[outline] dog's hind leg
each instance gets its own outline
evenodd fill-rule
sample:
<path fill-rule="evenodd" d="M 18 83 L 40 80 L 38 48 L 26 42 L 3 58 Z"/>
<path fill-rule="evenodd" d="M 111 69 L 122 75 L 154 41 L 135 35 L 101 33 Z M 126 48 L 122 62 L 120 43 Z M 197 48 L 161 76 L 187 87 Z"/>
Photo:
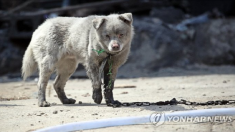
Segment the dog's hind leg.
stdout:
<path fill-rule="evenodd" d="M 64 88 L 67 81 L 74 72 L 76 70 L 77 66 L 77 61 L 74 59 L 65 59 L 67 60 L 63 60 L 63 62 L 61 62 L 57 69 L 57 76 L 54 83 L 54 88 L 60 100 L 63 104 L 73 104 L 77 101 L 71 98 L 67 98 L 67 97 L 64 91 Z"/>
<path fill-rule="evenodd" d="M 45 57 L 44 57 L 42 61 L 39 65 L 39 74 L 38 89 L 39 89 L 38 92 L 38 106 L 41 107 L 46 107 L 50 106 L 50 102 L 49 104 L 46 100 L 45 93 L 46 95 L 46 88 L 51 75 L 54 71 L 55 67 L 54 69 L 53 57 L 47 56 Z"/>

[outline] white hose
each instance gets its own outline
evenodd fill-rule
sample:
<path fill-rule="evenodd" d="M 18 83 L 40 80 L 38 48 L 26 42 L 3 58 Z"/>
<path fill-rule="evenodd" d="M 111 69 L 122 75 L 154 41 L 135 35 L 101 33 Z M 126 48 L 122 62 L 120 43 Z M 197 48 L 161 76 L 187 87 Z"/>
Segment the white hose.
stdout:
<path fill-rule="evenodd" d="M 107 119 L 103 119 L 90 121 L 78 122 L 71 123 L 55 126 L 42 129 L 35 131 L 36 132 L 65 132 L 82 130 L 93 129 L 107 127 L 119 126 L 128 125 L 141 124 L 145 123 L 149 123 L 151 115 L 145 115 L 147 116 L 128 117 L 113 118 Z M 196 110 L 184 111 L 169 113 L 164 113 L 165 117 L 174 116 L 179 116 L 177 117 L 184 116 L 196 117 L 205 116 L 230 116 L 235 115 L 235 108 L 219 108 L 215 109 L 210 109 Z M 164 121 L 167 121 L 167 118 L 165 118 Z"/>

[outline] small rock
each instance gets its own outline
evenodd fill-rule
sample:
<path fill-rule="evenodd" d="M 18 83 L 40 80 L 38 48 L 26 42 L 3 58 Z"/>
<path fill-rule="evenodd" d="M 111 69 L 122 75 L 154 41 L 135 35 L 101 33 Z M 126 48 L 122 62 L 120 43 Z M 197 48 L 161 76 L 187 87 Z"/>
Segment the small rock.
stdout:
<path fill-rule="evenodd" d="M 91 115 L 98 115 L 98 113 L 94 113 Z"/>
<path fill-rule="evenodd" d="M 54 97 L 57 97 L 57 95 L 54 95 Z"/>
<path fill-rule="evenodd" d="M 55 110 L 54 112 L 53 110 L 53 114 L 57 114 L 59 112 Z"/>
<path fill-rule="evenodd" d="M 34 124 L 31 124 L 31 126 L 34 126 Z"/>
<path fill-rule="evenodd" d="M 227 81 L 223 81 L 223 83 L 227 83 Z"/>
<path fill-rule="evenodd" d="M 82 101 L 79 101 L 78 104 L 82 104 Z"/>
<path fill-rule="evenodd" d="M 74 118 L 74 116 L 71 116 L 71 118 Z"/>
<path fill-rule="evenodd" d="M 71 96 L 71 94 L 67 94 L 67 96 Z"/>
<path fill-rule="evenodd" d="M 206 96 L 206 94 L 203 94 L 203 96 Z"/>

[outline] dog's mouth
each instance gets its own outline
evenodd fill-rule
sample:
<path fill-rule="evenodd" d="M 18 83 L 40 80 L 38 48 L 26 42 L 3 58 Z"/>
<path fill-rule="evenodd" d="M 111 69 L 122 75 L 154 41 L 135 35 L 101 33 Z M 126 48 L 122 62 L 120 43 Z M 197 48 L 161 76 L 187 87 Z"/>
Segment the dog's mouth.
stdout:
<path fill-rule="evenodd" d="M 111 50 L 108 49 L 107 53 L 113 55 L 115 55 L 121 52 L 122 50 L 123 49 L 117 50 L 113 50 L 115 51 Z"/>

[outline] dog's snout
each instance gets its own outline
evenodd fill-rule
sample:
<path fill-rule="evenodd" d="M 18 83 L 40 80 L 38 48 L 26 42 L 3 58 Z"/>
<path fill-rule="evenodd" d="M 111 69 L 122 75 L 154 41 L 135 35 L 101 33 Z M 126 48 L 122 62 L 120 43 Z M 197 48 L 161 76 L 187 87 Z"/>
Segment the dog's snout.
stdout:
<path fill-rule="evenodd" d="M 117 43 L 113 43 L 115 44 L 112 44 L 112 48 L 115 50 L 118 50 L 119 49 L 119 45 Z"/>

